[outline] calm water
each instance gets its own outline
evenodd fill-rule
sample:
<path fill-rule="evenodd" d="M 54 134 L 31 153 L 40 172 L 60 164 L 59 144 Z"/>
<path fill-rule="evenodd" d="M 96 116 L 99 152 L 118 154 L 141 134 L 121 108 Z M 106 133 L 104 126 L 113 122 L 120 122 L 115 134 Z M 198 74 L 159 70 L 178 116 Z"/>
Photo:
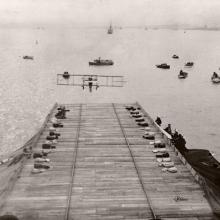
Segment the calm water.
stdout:
<path fill-rule="evenodd" d="M 220 32 L 196 31 L 184 31 L 127 29 L 115 30 L 114 35 L 107 35 L 105 29 L 47 29 L 43 30 L 23 29 L 1 29 L 0 34 L 0 97 L 0 154 L 11 151 L 19 147 L 35 133 L 42 123 L 49 110 L 55 102 L 67 103 L 92 102 L 133 102 L 137 101 L 155 118 L 158 114 L 162 119 L 164 128 L 169 123 L 183 133 L 187 141 L 188 147 L 195 148 L 205 148 L 214 152 L 216 157 L 220 160 L 220 119 L 219 115 L 220 103 L 219 99 L 220 91 L 220 85 L 214 85 L 209 81 L 213 71 L 217 71 L 220 66 Z M 91 93 L 75 87 L 60 87 L 56 85 L 56 75 L 65 71 L 77 74 L 113 74 L 124 75 L 127 82 L 124 88 L 101 88 Z M 100 57 L 114 60 L 115 65 L 110 67 L 89 67 L 88 61 Z M 184 64 L 187 60 L 195 62 L 195 67 L 185 70 L 190 73 L 186 80 L 180 80 L 176 77 L 180 69 L 184 69 Z M 166 62 L 171 65 L 171 70 L 163 70 L 155 68 L 155 64 Z M 22 55 L 34 55 L 34 60 L 23 60 Z M 177 61 L 171 58 L 173 54 L 178 54 L 181 58 Z"/>

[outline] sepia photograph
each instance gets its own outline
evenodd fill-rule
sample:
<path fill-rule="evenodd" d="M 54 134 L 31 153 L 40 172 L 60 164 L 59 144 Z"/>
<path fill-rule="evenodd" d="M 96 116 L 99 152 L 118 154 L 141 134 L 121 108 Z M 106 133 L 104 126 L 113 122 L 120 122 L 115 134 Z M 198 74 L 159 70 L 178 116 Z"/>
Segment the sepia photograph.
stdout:
<path fill-rule="evenodd" d="M 220 220 L 220 86 L 220 0 L 44 0 L 0 0 L 0 220 Z"/>

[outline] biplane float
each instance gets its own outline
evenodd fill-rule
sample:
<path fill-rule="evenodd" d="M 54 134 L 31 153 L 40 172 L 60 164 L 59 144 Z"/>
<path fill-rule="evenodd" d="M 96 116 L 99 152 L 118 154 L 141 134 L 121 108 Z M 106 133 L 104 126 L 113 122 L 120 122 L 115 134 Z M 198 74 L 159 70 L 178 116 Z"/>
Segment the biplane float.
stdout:
<path fill-rule="evenodd" d="M 123 80 L 123 76 L 119 76 L 103 75 L 96 75 L 88 74 L 90 75 L 76 74 L 70 74 L 67 72 L 62 73 L 64 74 L 57 74 L 57 85 L 75 86 L 79 86 L 83 88 L 83 90 L 87 87 L 88 87 L 90 92 L 92 92 L 92 89 L 95 88 L 96 90 L 100 87 L 123 87 L 123 85 L 125 81 Z"/>

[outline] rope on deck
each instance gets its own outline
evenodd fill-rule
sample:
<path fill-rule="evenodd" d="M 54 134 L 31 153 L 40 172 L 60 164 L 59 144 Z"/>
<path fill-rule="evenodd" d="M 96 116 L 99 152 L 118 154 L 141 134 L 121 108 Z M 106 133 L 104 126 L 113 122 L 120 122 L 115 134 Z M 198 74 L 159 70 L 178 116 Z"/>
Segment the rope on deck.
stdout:
<path fill-rule="evenodd" d="M 71 203 L 72 193 L 73 184 L 74 180 L 76 164 L 78 148 L 79 144 L 79 137 L 81 125 L 82 109 L 82 104 L 80 104 L 79 114 L 78 118 L 78 122 L 76 136 L 75 141 L 76 139 L 76 144 L 75 149 L 76 149 L 73 154 L 73 162 L 71 168 L 71 180 L 68 191 L 67 205 L 65 213 L 64 220 L 68 220 L 69 218 L 70 207 Z"/>
<path fill-rule="evenodd" d="M 137 163 L 134 156 L 132 151 L 127 137 L 125 131 L 123 127 L 120 119 L 116 110 L 114 103 L 112 103 L 113 108 L 119 124 L 125 140 L 126 142 L 126 144 L 129 150 L 133 163 L 137 173 L 138 177 L 140 183 L 146 198 L 152 215 L 153 219 L 154 220 L 160 220 L 159 216 L 158 218 L 157 216 L 154 209 L 151 201 L 147 193 L 147 191 L 144 185 L 143 181 L 141 177 L 141 174 L 138 168 Z"/>

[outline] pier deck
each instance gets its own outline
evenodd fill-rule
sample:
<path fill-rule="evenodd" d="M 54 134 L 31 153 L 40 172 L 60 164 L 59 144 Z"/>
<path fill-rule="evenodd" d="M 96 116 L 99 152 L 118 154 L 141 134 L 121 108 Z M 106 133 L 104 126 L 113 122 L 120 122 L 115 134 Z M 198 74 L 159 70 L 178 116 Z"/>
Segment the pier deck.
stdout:
<path fill-rule="evenodd" d="M 60 120 L 65 127 L 58 129 L 60 134 L 56 148 L 53 153 L 49 154 L 51 168 L 43 173 L 32 174 L 34 159 L 27 159 L 17 181 L 6 199 L 5 203 L 1 210 L 1 214 L 11 213 L 22 219 L 57 220 L 81 220 L 138 219 L 156 219 L 173 220 L 177 219 L 188 220 L 213 220 L 213 213 L 203 191 L 190 172 L 177 156 L 170 146 L 166 147 L 178 171 L 177 173 L 163 172 L 156 159 L 155 155 L 152 151 L 155 147 L 149 143 L 152 142 L 142 138 L 144 132 L 130 115 L 123 104 L 69 104 L 65 107 L 71 111 L 66 114 L 68 118 Z M 49 133 L 48 128 L 52 125 L 49 120 L 34 150 L 41 149 L 46 137 Z M 156 132 L 156 139 L 163 141 L 163 137 L 147 115 L 145 119 L 149 122 L 151 130 Z M 185 200 L 175 201 L 177 196 Z"/>

